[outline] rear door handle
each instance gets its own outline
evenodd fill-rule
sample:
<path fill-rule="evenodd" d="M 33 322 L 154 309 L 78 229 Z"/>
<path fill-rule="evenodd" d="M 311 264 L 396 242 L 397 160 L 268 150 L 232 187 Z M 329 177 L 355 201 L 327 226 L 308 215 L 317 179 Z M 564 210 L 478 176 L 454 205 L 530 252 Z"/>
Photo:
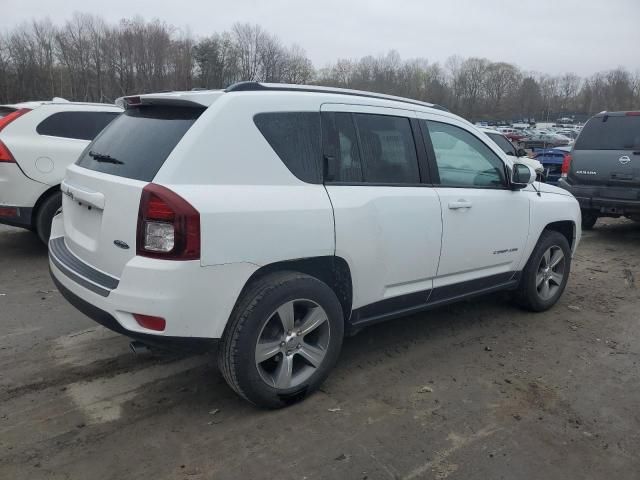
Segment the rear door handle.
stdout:
<path fill-rule="evenodd" d="M 449 202 L 448 207 L 453 210 L 459 209 L 470 208 L 472 207 L 472 203 L 468 201 L 464 200 L 461 200 L 457 201 Z"/>

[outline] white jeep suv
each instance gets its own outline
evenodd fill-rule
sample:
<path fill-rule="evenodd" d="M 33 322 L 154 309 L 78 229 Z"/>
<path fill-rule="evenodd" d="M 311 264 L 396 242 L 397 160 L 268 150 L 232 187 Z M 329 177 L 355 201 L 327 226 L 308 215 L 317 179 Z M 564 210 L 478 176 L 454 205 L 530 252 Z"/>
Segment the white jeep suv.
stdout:
<path fill-rule="evenodd" d="M 66 167 L 77 160 L 83 150 L 104 127 L 123 110 L 114 105 L 69 102 L 57 98 L 50 101 L 29 102 L 0 106 L 0 223 L 26 228 L 35 231 L 44 243 L 48 241 L 52 218 L 61 205 L 60 186 Z"/>
<path fill-rule="evenodd" d="M 259 406 L 280 407 L 301 398 L 319 386 L 337 360 L 344 336 L 365 326 L 489 292 L 513 290 L 523 306 L 538 312 L 552 307 L 564 291 L 581 230 L 579 205 L 567 191 L 534 182 L 535 172 L 528 166 L 516 163 L 473 125 L 437 106 L 407 99 L 348 90 L 247 82 L 223 90 L 151 94 L 124 98 L 125 113 L 112 122 L 68 169 L 63 184 L 63 209 L 54 219 L 49 251 L 51 273 L 61 292 L 75 306 L 101 324 L 149 345 L 180 344 L 206 347 L 218 340 L 219 367 L 230 386 L 241 396 Z"/>

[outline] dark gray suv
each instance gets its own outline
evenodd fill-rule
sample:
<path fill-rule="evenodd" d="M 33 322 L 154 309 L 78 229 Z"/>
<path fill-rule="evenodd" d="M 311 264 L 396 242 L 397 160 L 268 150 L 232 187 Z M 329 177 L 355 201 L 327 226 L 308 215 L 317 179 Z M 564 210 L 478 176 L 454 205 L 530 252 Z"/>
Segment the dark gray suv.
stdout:
<path fill-rule="evenodd" d="M 601 112 L 590 119 L 581 131 L 570 154 L 566 157 L 562 169 L 562 176 L 558 185 L 572 193 L 580 203 L 582 214 L 582 225 L 584 229 L 592 228 L 599 217 L 618 217 L 623 216 L 640 221 L 640 112 Z"/>

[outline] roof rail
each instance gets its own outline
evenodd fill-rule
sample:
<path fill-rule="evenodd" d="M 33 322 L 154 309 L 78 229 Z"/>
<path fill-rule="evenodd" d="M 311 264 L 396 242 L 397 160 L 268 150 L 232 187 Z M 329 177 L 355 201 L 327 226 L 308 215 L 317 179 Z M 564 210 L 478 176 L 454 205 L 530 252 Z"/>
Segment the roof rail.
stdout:
<path fill-rule="evenodd" d="M 232 84 L 223 91 L 227 92 L 264 91 L 290 91 L 320 93 L 328 93 L 380 99 L 383 99 L 427 107 L 449 112 L 448 108 L 438 105 L 407 98 L 365 91 L 346 89 L 331 87 L 284 84 L 269 84 L 252 81 L 243 81 Z"/>

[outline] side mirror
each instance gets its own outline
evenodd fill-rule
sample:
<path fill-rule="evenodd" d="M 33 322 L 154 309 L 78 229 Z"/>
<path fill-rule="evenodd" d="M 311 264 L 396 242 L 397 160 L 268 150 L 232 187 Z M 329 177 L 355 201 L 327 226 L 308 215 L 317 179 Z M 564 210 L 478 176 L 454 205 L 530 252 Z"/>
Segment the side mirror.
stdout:
<path fill-rule="evenodd" d="M 520 157 L 528 156 L 528 154 L 526 150 L 522 148 L 519 148 L 517 151 L 517 156 Z"/>
<path fill-rule="evenodd" d="M 511 175 L 511 182 L 513 187 L 517 189 L 525 188 L 527 186 L 534 183 L 536 179 L 537 175 L 534 169 L 528 165 L 521 163 L 514 163 L 513 168 Z"/>

